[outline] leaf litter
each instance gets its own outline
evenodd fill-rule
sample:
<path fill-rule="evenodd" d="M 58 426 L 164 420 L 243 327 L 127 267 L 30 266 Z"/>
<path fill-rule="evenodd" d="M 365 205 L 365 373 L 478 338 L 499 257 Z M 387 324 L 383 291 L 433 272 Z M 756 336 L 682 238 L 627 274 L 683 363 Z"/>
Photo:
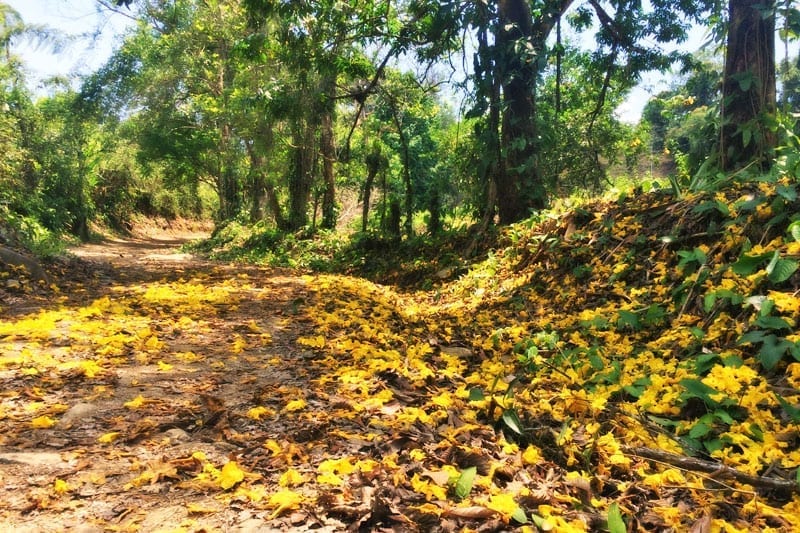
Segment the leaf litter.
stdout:
<path fill-rule="evenodd" d="M 459 278 L 426 291 L 403 291 L 355 277 L 298 273 L 188 260 L 169 264 L 167 253 L 131 256 L 83 282 L 64 276 L 52 301 L 31 297 L 35 310 L 7 313 L 0 325 L 0 475 L 3 481 L 1 522 L 20 530 L 50 527 L 137 531 L 276 530 L 519 531 L 662 530 L 779 531 L 800 528 L 797 474 L 800 463 L 800 352 L 797 334 L 800 243 L 792 219 L 798 208 L 785 183 L 761 184 L 676 199 L 659 193 L 580 207 L 563 217 L 545 217 L 505 229 L 496 248 Z"/>

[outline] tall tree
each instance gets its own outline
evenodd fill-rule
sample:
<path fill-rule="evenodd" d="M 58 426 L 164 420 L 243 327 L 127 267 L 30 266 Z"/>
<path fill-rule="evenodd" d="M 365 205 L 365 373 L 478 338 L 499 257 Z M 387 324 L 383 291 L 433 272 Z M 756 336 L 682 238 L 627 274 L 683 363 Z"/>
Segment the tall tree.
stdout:
<path fill-rule="evenodd" d="M 729 0 L 727 44 L 723 77 L 723 97 L 721 114 L 722 122 L 720 144 L 720 165 L 723 170 L 734 170 L 754 162 L 763 167 L 768 166 L 776 141 L 773 125 L 776 111 L 775 48 L 775 0 Z"/>
<path fill-rule="evenodd" d="M 563 17 L 579 32 L 595 27 L 597 47 L 591 58 L 605 74 L 593 114 L 597 117 L 607 104 L 609 91 L 623 91 L 633 86 L 643 71 L 666 68 L 680 56 L 675 53 L 665 54 L 660 51 L 660 43 L 685 40 L 690 19 L 698 19 L 709 3 L 705 1 L 675 3 L 664 0 L 654 0 L 646 6 L 637 0 L 615 0 L 610 2 L 565 0 L 547 0 L 533 4 L 518 0 L 503 0 L 496 3 L 476 3 L 473 9 L 465 8 L 460 23 L 474 26 L 478 42 L 475 58 L 474 76 L 477 98 L 473 116 L 484 116 L 485 122 L 480 128 L 487 141 L 489 161 L 482 167 L 487 171 L 487 214 L 491 215 L 496 207 L 501 224 L 513 222 L 546 205 L 550 186 L 538 168 L 542 150 L 540 120 L 537 100 L 543 71 L 548 62 L 548 38 Z"/>

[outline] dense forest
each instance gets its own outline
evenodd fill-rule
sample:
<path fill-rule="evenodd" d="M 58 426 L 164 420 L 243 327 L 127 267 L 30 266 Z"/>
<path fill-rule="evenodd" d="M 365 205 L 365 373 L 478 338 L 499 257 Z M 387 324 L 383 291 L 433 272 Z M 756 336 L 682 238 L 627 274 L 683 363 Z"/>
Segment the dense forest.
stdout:
<path fill-rule="evenodd" d="M 714 185 L 733 171 L 767 172 L 775 157 L 790 147 L 798 104 L 798 58 L 788 56 L 797 31 L 796 10 L 790 5 L 733 4 L 656 2 L 646 8 L 637 3 L 561 2 L 439 3 L 250 2 L 126 2 L 101 8 L 138 20 L 105 65 L 75 86 L 53 79 L 47 96 L 33 96 L 25 82 L 25 67 L 11 52 L 14 43 L 26 42 L 46 47 L 60 37 L 31 25 L 2 3 L 2 34 L 2 202 L 4 219 L 31 244 L 50 234 L 72 234 L 86 240 L 93 221 L 124 231 L 135 214 L 213 218 L 219 229 L 233 222 L 286 232 L 328 230 L 339 227 L 385 238 L 408 238 L 471 222 L 511 224 L 572 195 L 585 197 L 616 185 L 671 187 L 676 193 Z M 638 125 L 623 124 L 614 113 L 647 71 L 675 71 L 674 87 L 649 100 Z M 674 51 L 690 31 L 707 32 L 708 42 L 695 54 Z M 342 210 L 362 206 L 358 216 Z"/>
<path fill-rule="evenodd" d="M 794 2 L 621 0 L 463 1 L 97 0 L 98 13 L 132 21 L 105 65 L 76 79 L 51 79 L 33 91 L 16 46 L 58 49 L 67 36 L 29 22 L 0 0 L 0 381 L 0 523 L 12 527 L 149 531 L 273 530 L 360 531 L 800 531 L 800 150 L 800 11 Z M 618 114 L 652 73 L 670 74 L 670 88 L 648 97 L 635 124 Z M 181 227 L 204 227 L 203 238 L 189 243 L 175 235 Z M 701 33 L 702 45 L 687 52 L 687 42 Z"/>

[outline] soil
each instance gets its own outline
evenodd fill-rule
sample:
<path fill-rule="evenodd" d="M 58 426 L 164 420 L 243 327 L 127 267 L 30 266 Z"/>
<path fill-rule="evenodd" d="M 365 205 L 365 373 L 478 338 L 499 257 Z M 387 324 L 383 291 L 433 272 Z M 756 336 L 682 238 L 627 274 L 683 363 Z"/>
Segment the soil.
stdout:
<path fill-rule="evenodd" d="M 169 283 L 196 283 L 210 290 L 236 279 L 240 284 L 238 305 L 219 305 L 205 320 L 208 326 L 204 335 L 190 335 L 176 327 L 168 309 L 142 309 L 164 345 L 161 353 L 202 353 L 202 360 L 182 363 L 172 360 L 174 371 L 162 372 L 154 358 L 132 358 L 93 379 L 62 372 L 56 375 L 19 378 L 19 373 L 0 365 L 0 465 L 0 530 L 19 532 L 58 531 L 265 531 L 298 530 L 333 531 L 345 528 L 342 523 L 297 512 L 272 518 L 273 510 L 250 499 L 234 497 L 190 482 L 198 477 L 204 464 L 222 465 L 233 460 L 246 472 L 260 472 L 264 479 L 286 468 L 269 462 L 270 452 L 262 446 L 267 439 L 286 443 L 286 436 L 301 431 L 275 415 L 258 421 L 244 414 L 258 404 L 278 413 L 287 400 L 278 392 L 308 389 L 309 371 L 300 370 L 307 355 L 294 340 L 312 327 L 301 312 L 309 292 L 301 278 L 286 272 L 205 261 L 181 250 L 181 245 L 206 234 L 201 230 L 153 227 L 130 238 L 111 238 L 72 249 L 74 257 L 47 268 L 59 290 L 36 289 L 16 298 L 10 308 L 1 309 L 8 319 L 18 319 L 57 307 L 79 310 L 104 297 L 122 298 L 149 286 L 169 287 Z M 7 412 L 33 401 L 64 405 L 53 428 L 32 429 L 29 421 Z M 242 352 L 232 356 L 230 346 L 234 338 L 270 338 L 269 343 L 249 342 Z M 127 409 L 125 404 L 138 397 L 147 399 L 142 409 Z M 109 444 L 99 439 L 112 430 L 121 436 Z M 149 481 L 142 483 L 142 472 L 156 473 Z M 6 344 L 0 350 L 0 358 L 9 353 Z M 66 343 L 57 331 L 50 336 Z"/>

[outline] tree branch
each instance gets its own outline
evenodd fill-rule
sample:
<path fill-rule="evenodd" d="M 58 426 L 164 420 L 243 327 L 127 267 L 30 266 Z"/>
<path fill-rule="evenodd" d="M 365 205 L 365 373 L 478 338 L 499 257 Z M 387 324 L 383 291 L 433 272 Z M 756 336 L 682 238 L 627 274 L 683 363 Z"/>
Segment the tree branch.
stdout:
<path fill-rule="evenodd" d="M 98 4 L 109 11 L 120 15 L 134 21 L 138 21 L 138 19 L 133 15 L 124 11 L 120 8 L 113 5 L 104 0 L 95 0 Z"/>
<path fill-rule="evenodd" d="M 384 70 L 390 59 L 395 53 L 395 49 L 393 46 L 383 59 L 369 84 L 359 93 L 365 96 L 362 98 L 356 98 L 359 104 L 352 124 L 347 136 L 345 144 L 345 153 L 349 155 L 351 139 L 360 117 L 366 102 L 366 96 L 370 94 L 374 89 L 383 73 Z"/>
<path fill-rule="evenodd" d="M 730 479 L 755 487 L 773 490 L 785 491 L 791 493 L 800 493 L 800 486 L 796 481 L 751 475 L 720 463 L 691 457 L 683 456 L 659 450 L 642 447 L 623 447 L 624 453 L 647 459 L 655 460 L 686 470 L 711 474 L 711 478 Z"/>

